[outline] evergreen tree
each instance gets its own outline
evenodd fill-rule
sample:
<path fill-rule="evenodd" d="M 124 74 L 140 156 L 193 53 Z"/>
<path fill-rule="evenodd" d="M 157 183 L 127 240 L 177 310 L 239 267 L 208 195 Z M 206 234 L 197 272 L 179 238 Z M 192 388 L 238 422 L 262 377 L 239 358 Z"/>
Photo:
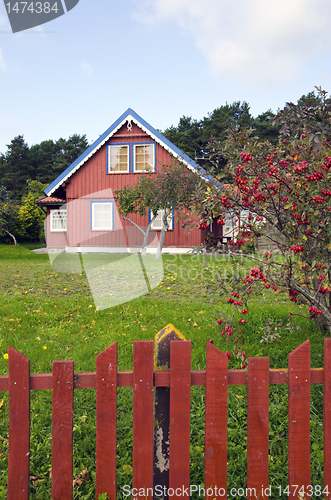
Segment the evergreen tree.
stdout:
<path fill-rule="evenodd" d="M 275 118 L 275 114 L 270 110 L 262 113 L 257 116 L 254 120 L 252 125 L 254 129 L 254 135 L 260 138 L 260 140 L 265 141 L 267 140 L 273 144 L 277 144 L 278 140 L 279 132 L 279 127 L 272 124 L 273 119 Z"/>
<path fill-rule="evenodd" d="M 9 145 L 7 145 L 8 151 L 2 156 L 1 167 L 1 171 L 2 183 L 10 193 L 10 198 L 13 200 L 19 200 L 23 193 L 26 192 L 26 181 L 31 178 L 34 178 L 34 172 L 31 163 L 29 146 L 26 143 L 22 134 L 13 139 Z"/>
<path fill-rule="evenodd" d="M 49 184 L 54 178 L 54 165 L 57 160 L 57 157 L 59 153 L 59 148 L 53 140 L 47 140 L 40 143 L 41 144 L 34 145 L 30 148 L 30 152 L 31 160 L 34 170 L 35 174 L 35 179 L 42 183 Z"/>
<path fill-rule="evenodd" d="M 53 168 L 53 176 L 52 181 L 55 178 L 70 165 L 87 149 L 89 145 L 87 140 L 86 135 L 81 136 L 77 134 L 73 134 L 68 140 L 61 138 L 56 142 L 56 150 L 57 152 Z"/>
<path fill-rule="evenodd" d="M 224 143 L 227 137 L 227 130 L 231 127 L 235 127 L 238 131 L 243 127 L 251 126 L 253 123 L 253 119 L 250 113 L 248 103 L 238 101 L 231 104 L 226 103 L 226 104 L 216 109 L 205 118 L 202 120 L 202 134 L 203 144 L 207 145 L 212 137 L 223 143 Z"/>
<path fill-rule="evenodd" d="M 191 117 L 183 116 L 179 121 L 179 123 L 177 127 L 172 126 L 164 131 L 164 136 L 179 148 L 183 152 L 187 154 L 190 158 L 194 159 L 197 157 L 201 157 L 202 153 L 202 137 L 201 122 L 195 120 Z"/>

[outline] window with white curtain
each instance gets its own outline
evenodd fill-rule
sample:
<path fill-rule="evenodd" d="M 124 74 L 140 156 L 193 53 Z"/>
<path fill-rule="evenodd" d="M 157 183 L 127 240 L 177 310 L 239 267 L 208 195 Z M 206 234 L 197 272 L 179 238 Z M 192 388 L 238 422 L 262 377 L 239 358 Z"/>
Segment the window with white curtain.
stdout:
<path fill-rule="evenodd" d="M 66 231 L 67 229 L 67 212 L 66 208 L 62 208 L 58 209 L 52 209 L 50 212 L 51 219 L 50 228 L 51 231 Z"/>

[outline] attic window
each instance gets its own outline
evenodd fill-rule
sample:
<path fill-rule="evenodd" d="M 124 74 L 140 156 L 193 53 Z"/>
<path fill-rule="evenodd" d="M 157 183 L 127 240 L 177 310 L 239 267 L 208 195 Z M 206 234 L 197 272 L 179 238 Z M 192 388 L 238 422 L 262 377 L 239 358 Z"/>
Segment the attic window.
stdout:
<path fill-rule="evenodd" d="M 129 145 L 108 145 L 108 173 L 117 172 L 129 172 Z"/>
<path fill-rule="evenodd" d="M 134 172 L 144 172 L 148 171 L 155 172 L 155 160 L 154 147 L 154 143 L 149 144 L 134 144 Z"/>

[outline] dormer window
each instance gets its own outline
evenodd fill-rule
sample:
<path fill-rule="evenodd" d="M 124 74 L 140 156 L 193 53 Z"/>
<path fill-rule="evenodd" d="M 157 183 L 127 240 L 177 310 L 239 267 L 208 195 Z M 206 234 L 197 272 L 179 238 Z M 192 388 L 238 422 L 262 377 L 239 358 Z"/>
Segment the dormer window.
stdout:
<path fill-rule="evenodd" d="M 154 143 L 149 144 L 134 144 L 134 149 L 133 154 L 134 160 L 133 171 L 136 172 L 149 172 L 147 171 L 154 172 L 155 170 L 155 152 Z"/>
<path fill-rule="evenodd" d="M 118 173 L 129 172 L 129 145 L 108 145 L 108 173 Z"/>

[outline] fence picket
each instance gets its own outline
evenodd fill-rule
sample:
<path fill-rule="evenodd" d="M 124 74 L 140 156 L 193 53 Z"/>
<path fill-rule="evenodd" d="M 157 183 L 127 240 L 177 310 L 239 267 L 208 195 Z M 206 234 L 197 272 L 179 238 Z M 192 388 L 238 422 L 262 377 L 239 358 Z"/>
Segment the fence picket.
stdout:
<path fill-rule="evenodd" d="M 169 490 L 180 488 L 181 495 L 169 495 L 169 498 L 177 499 L 189 498 L 189 494 L 184 490 L 190 486 L 190 408 L 191 386 L 191 341 L 172 341 L 170 349 L 170 437 L 169 464 Z"/>
<path fill-rule="evenodd" d="M 331 339 L 327 338 L 324 342 L 324 420 L 323 424 L 324 462 L 324 488 L 327 488 L 324 498 L 331 498 Z"/>
<path fill-rule="evenodd" d="M 73 450 L 73 440 L 72 436 L 73 418 L 73 400 L 74 378 L 74 361 L 53 361 L 53 369 L 52 373 L 53 377 L 52 402 L 52 500 L 72 500 L 73 496 L 73 460 L 72 456 Z"/>
<path fill-rule="evenodd" d="M 153 404 L 153 371 L 154 367 L 153 363 L 154 345 L 153 341 L 134 341 L 133 346 L 133 488 L 143 488 L 146 493 L 143 495 L 144 499 L 153 499 L 153 443 L 154 427 Z"/>
<path fill-rule="evenodd" d="M 205 498 L 227 498 L 227 408 L 228 386 L 228 357 L 209 343 L 207 345 L 206 379 L 205 416 Z M 206 493 L 209 489 L 213 490 L 212 494 Z"/>
<path fill-rule="evenodd" d="M 100 494 L 107 492 L 111 500 L 116 500 L 116 439 L 117 417 L 117 341 L 96 357 L 96 500 Z"/>
<path fill-rule="evenodd" d="M 289 354 L 288 371 L 288 406 L 289 410 L 288 429 L 288 464 L 289 472 L 288 483 L 290 487 L 290 494 L 289 498 L 299 498 L 300 488 L 304 487 L 304 493 L 310 490 L 307 488 L 311 483 L 310 458 L 310 386 L 311 382 L 310 375 L 310 344 L 308 340 Z"/>
<path fill-rule="evenodd" d="M 266 489 L 269 484 L 268 470 L 269 448 L 269 358 L 264 357 L 248 359 L 248 383 L 247 406 L 247 486 L 248 492 L 247 496 L 248 500 L 253 499 L 266 500 L 268 496 Z"/>
<path fill-rule="evenodd" d="M 29 359 L 8 345 L 9 383 L 9 442 L 8 465 L 8 485 L 7 500 L 27 500 L 29 497 L 29 477 L 30 455 L 30 388 Z"/>

